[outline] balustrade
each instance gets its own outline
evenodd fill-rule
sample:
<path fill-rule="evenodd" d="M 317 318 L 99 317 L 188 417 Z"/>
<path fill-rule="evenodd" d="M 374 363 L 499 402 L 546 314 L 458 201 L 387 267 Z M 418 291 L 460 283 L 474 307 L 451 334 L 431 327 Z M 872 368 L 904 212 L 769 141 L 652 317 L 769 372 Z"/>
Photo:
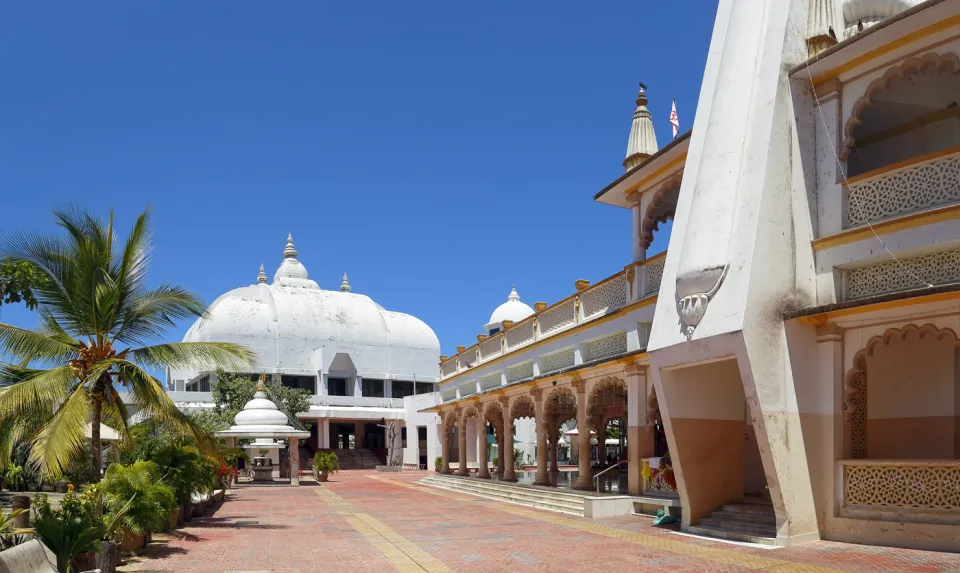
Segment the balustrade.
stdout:
<path fill-rule="evenodd" d="M 864 510 L 896 515 L 896 519 L 910 521 L 943 521 L 943 516 L 960 523 L 960 460 L 841 460 L 843 494 L 842 507 L 845 515 L 864 515 Z"/>

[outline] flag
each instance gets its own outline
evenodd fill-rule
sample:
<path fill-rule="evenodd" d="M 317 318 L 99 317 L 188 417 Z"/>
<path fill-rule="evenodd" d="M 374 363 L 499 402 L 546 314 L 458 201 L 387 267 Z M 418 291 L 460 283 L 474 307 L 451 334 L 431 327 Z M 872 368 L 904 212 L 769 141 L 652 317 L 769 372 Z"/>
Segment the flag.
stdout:
<path fill-rule="evenodd" d="M 672 108 L 670 116 L 670 123 L 672 127 L 672 134 L 675 139 L 679 131 L 679 121 L 677 112 L 676 107 L 675 98 L 672 103 Z"/>

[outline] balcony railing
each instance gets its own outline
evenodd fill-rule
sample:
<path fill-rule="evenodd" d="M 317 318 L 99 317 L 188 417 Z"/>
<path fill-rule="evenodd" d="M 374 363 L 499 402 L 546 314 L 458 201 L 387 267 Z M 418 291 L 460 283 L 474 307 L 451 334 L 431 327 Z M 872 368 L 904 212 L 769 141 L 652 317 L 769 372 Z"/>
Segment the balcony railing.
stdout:
<path fill-rule="evenodd" d="M 960 460 L 841 460 L 843 492 L 842 510 L 845 515 L 903 521 L 943 523 L 948 522 L 960 523 Z"/>
<path fill-rule="evenodd" d="M 532 316 L 491 337 L 484 339 L 453 356 L 441 361 L 441 378 L 446 379 L 477 365 L 515 351 L 541 339 L 557 335 L 571 328 L 603 317 L 633 302 L 656 295 L 659 290 L 666 256 L 665 252 L 638 263 L 632 264 L 625 270 L 541 310 Z M 604 341 L 604 346 L 616 346 L 620 342 L 616 340 Z"/>
<path fill-rule="evenodd" d="M 954 147 L 930 155 L 883 167 L 849 179 L 844 192 L 845 228 L 861 225 L 953 203 L 960 202 L 960 147 Z"/>
<path fill-rule="evenodd" d="M 853 269 L 845 271 L 845 301 L 919 288 L 929 285 L 941 285 L 960 281 L 960 249 L 896 260 L 889 262 Z"/>

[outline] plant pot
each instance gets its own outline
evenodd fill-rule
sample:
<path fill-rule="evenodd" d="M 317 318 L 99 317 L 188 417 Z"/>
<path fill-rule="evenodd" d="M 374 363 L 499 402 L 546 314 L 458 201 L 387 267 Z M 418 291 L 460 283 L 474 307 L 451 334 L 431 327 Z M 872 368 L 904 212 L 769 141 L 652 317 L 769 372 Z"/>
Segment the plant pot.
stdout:
<path fill-rule="evenodd" d="M 177 528 L 180 524 L 180 517 L 181 509 L 179 506 L 170 510 L 169 514 L 168 523 L 168 530 L 173 530 Z"/>
<path fill-rule="evenodd" d="M 117 567 L 120 563 L 120 545 L 112 541 L 104 540 L 102 546 L 100 553 L 96 554 L 95 563 L 95 567 L 89 569 L 96 569 L 103 573 L 115 573 Z"/>
<path fill-rule="evenodd" d="M 125 531 L 124 537 L 120 545 L 120 551 L 125 552 L 130 552 L 137 551 L 143 547 L 145 543 L 145 539 L 143 535 L 136 535 L 129 531 Z"/>
<path fill-rule="evenodd" d="M 435 473 L 439 473 L 440 469 L 441 468 L 435 468 Z"/>
<path fill-rule="evenodd" d="M 328 474 L 326 473 L 320 473 L 318 476 L 318 481 L 321 482 L 327 482 L 328 480 Z"/>
<path fill-rule="evenodd" d="M 191 504 L 191 511 L 192 517 L 203 517 L 204 513 L 204 504 L 201 502 L 197 503 Z"/>
<path fill-rule="evenodd" d="M 72 571 L 89 571 L 96 568 L 97 555 L 94 553 L 83 553 L 74 557 L 72 563 Z"/>

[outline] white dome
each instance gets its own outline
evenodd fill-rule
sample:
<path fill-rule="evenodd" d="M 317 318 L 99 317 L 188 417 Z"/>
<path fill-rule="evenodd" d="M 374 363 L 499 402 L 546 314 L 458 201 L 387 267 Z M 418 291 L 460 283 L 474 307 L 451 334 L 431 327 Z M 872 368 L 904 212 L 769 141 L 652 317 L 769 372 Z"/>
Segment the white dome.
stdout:
<path fill-rule="evenodd" d="M 924 0 L 842 0 L 842 11 L 846 28 L 846 36 L 856 35 L 860 22 L 866 28 L 915 6 Z"/>
<path fill-rule="evenodd" d="M 506 302 L 497 307 L 491 315 L 488 325 L 492 325 L 507 320 L 518 322 L 534 314 L 535 310 L 528 305 L 520 301 L 519 295 L 514 287 L 511 291 Z"/>
<path fill-rule="evenodd" d="M 288 420 L 286 415 L 278 409 L 274 402 L 266 398 L 265 392 L 257 391 L 253 399 L 246 404 L 241 412 L 236 415 L 234 422 L 236 427 L 259 426 L 284 426 L 288 425 Z"/>
<path fill-rule="evenodd" d="M 258 359 L 254 371 L 293 373 L 316 376 L 319 370 L 326 372 L 337 353 L 347 353 L 355 366 L 358 375 L 380 378 L 390 375 L 397 379 L 437 382 L 440 345 L 437 336 L 429 326 L 413 316 L 385 310 L 367 296 L 344 290 L 323 290 L 307 276 L 306 269 L 297 260 L 292 238 L 288 238 L 284 259 L 270 285 L 262 274 L 258 284 L 234 289 L 217 298 L 207 310 L 206 316 L 195 321 L 184 337 L 185 342 L 203 341 L 234 342 L 254 351 Z M 172 376 L 191 378 L 200 372 L 172 372 Z"/>

